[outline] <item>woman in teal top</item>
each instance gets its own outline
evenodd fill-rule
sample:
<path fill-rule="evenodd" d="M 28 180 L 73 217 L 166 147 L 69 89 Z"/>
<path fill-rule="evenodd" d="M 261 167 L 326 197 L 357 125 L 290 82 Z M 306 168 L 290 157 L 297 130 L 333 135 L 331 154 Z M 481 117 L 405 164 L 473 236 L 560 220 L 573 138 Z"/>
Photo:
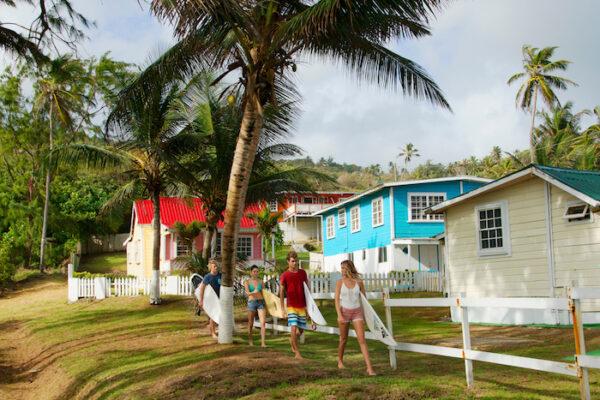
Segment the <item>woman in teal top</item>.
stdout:
<path fill-rule="evenodd" d="M 265 322 L 266 324 L 266 311 L 265 302 L 262 294 L 263 284 L 258 276 L 259 270 L 258 266 L 252 264 L 251 271 L 251 276 L 244 284 L 246 293 L 248 297 L 248 341 L 249 345 L 253 345 L 252 332 L 255 316 L 258 314 L 261 326 L 261 346 L 266 347 L 265 341 L 266 329 Z"/>

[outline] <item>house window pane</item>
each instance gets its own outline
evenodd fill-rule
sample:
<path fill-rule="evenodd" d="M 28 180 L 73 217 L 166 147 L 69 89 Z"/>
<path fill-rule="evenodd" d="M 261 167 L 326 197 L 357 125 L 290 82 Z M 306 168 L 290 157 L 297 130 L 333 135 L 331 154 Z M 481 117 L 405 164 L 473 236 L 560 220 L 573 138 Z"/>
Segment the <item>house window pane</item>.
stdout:
<path fill-rule="evenodd" d="M 335 226 L 334 216 L 332 215 L 327 217 L 326 222 L 326 235 L 327 239 L 331 239 L 331 238 L 335 237 Z"/>
<path fill-rule="evenodd" d="M 238 238 L 237 249 L 237 253 L 243 255 L 247 257 L 252 257 L 252 238 L 250 237 L 240 237 Z"/>
<path fill-rule="evenodd" d="M 444 213 L 430 214 L 425 214 L 424 211 L 429 208 L 434 206 L 446 200 L 446 194 L 410 194 L 410 209 L 409 213 L 411 221 L 443 221 L 444 217 Z"/>
<path fill-rule="evenodd" d="M 501 206 L 496 206 L 483 210 L 479 210 L 477 214 L 479 217 L 478 225 L 479 231 L 480 249 L 495 250 L 502 249 L 504 245 L 503 235 L 504 237 L 504 229 L 502 215 L 503 212 Z"/>
<path fill-rule="evenodd" d="M 360 230 L 360 211 L 359 207 L 353 207 L 350 212 L 351 216 L 351 232 L 356 232 Z"/>
<path fill-rule="evenodd" d="M 186 241 L 179 237 L 178 236 L 176 245 L 177 247 L 177 256 L 179 257 L 184 256 L 188 256 L 191 254 L 191 250 L 190 246 Z"/>
<path fill-rule="evenodd" d="M 378 248 L 378 262 L 380 263 L 387 262 L 387 247 L 382 247 Z"/>
<path fill-rule="evenodd" d="M 217 233 L 216 236 L 215 255 L 215 256 L 220 257 L 221 253 L 222 245 L 222 235 L 221 233 Z"/>
<path fill-rule="evenodd" d="M 271 200 L 269 203 L 269 210 L 272 212 L 277 212 L 278 210 L 278 205 L 277 200 Z"/>
<path fill-rule="evenodd" d="M 340 228 L 344 227 L 347 225 L 346 220 L 346 210 L 344 209 L 340 209 L 342 210 L 338 210 L 338 223 Z"/>
<path fill-rule="evenodd" d="M 383 224 L 383 198 L 379 198 L 372 201 L 372 225 L 375 226 L 379 226 Z"/>

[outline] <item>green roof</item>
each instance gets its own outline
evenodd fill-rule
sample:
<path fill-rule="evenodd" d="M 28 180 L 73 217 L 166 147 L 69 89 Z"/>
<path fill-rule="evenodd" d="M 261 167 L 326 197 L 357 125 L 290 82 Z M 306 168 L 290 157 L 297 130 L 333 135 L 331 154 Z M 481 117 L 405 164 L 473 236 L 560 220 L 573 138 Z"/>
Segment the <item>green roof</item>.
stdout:
<path fill-rule="evenodd" d="M 537 165 L 533 165 L 539 170 L 545 173 L 555 179 L 579 192 L 580 192 L 592 198 L 597 201 L 600 201 L 600 172 L 596 171 L 586 171 L 570 169 L 552 167 Z"/>

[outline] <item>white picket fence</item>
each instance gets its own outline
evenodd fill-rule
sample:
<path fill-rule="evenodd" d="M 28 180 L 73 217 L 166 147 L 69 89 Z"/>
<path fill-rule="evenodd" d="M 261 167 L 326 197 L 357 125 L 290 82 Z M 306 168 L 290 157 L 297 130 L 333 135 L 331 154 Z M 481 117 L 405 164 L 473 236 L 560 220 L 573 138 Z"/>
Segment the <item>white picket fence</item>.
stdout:
<path fill-rule="evenodd" d="M 109 297 L 148 295 L 150 292 L 151 278 L 126 277 L 113 279 L 100 277 L 92 278 L 73 278 L 71 273 L 69 280 L 69 301 L 76 301 L 80 298 L 92 298 L 101 299 Z M 406 272 L 379 273 L 363 274 L 363 278 L 367 292 L 379 292 L 386 288 L 392 292 L 422 291 L 433 292 L 441 292 L 442 278 L 438 272 L 418 271 L 404 271 Z M 160 276 L 160 295 L 171 295 L 192 296 L 191 276 L 173 276 Z M 309 278 L 312 292 L 316 294 L 325 294 L 334 292 L 336 283 L 341 277 L 339 273 L 321 273 L 317 274 L 309 274 Z M 279 275 L 273 274 L 268 274 L 263 277 L 266 286 L 273 292 L 278 292 Z"/>

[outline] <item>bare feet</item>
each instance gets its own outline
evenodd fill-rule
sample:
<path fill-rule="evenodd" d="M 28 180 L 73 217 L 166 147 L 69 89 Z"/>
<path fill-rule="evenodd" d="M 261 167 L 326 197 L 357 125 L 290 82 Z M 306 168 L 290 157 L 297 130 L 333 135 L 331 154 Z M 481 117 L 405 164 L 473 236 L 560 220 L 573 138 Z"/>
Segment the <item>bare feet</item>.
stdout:
<path fill-rule="evenodd" d="M 214 339 L 218 339 L 218 335 L 214 333 L 212 335 L 213 340 Z"/>
<path fill-rule="evenodd" d="M 251 340 L 249 340 L 248 343 L 249 346 L 253 346 L 253 341 Z"/>
<path fill-rule="evenodd" d="M 302 360 L 303 358 L 299 352 L 296 352 L 295 355 L 295 359 Z"/>
<path fill-rule="evenodd" d="M 261 343 L 261 347 L 264 348 L 268 347 L 267 346 L 265 343 Z"/>
<path fill-rule="evenodd" d="M 345 369 L 345 367 L 342 361 L 340 360 L 338 360 L 338 369 Z"/>
<path fill-rule="evenodd" d="M 372 370 L 368 370 L 367 373 L 369 376 L 376 376 L 377 374 Z"/>

